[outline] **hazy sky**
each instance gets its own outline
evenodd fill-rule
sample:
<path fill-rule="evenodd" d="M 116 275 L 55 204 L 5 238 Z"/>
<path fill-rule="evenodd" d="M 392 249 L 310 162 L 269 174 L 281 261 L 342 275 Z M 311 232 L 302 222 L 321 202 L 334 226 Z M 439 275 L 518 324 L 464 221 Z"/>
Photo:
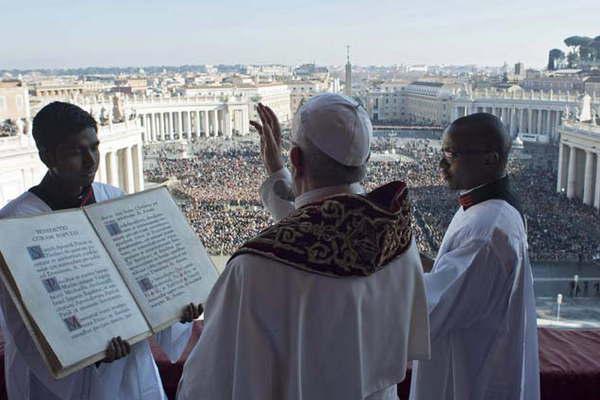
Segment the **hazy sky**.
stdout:
<path fill-rule="evenodd" d="M 356 64 L 463 64 L 498 65 L 523 61 L 528 66 L 546 65 L 548 49 L 555 47 L 564 48 L 563 38 L 573 35 L 600 36 L 600 0 L 488 0 L 430 1 L 378 0 L 364 1 L 344 0 L 260 1 L 240 0 L 102 0 L 98 1 L 78 0 L 0 0 L 0 68 L 23 68 L 97 66 L 263 63 L 295 64 L 314 61 L 320 64 L 341 64 L 345 62 L 345 44 L 351 45 L 352 61 Z"/>

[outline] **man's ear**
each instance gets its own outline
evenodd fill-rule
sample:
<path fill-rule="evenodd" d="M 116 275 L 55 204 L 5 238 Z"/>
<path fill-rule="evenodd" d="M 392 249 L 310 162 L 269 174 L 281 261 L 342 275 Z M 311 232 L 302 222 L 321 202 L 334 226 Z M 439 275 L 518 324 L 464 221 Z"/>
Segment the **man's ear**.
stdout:
<path fill-rule="evenodd" d="M 290 150 L 290 161 L 292 165 L 297 176 L 302 176 L 304 172 L 304 166 L 302 150 L 297 146 L 293 146 Z"/>
<path fill-rule="evenodd" d="M 487 154 L 484 161 L 485 165 L 496 165 L 500 164 L 500 156 L 497 152 L 494 152 Z"/>
<path fill-rule="evenodd" d="M 54 153 L 47 150 L 40 150 L 38 154 L 39 154 L 40 160 L 46 165 L 48 169 L 51 169 L 55 164 L 55 157 Z"/>

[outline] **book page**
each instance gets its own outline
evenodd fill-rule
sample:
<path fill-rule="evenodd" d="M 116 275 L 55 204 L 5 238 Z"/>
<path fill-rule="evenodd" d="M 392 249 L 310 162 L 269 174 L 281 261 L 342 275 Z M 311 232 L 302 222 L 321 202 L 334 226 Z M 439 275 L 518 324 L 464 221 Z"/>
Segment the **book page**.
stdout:
<path fill-rule="evenodd" d="M 204 247 L 188 223 L 166 188 L 162 187 L 86 207 L 85 211 L 115 263 L 121 271 L 130 289 L 147 319 L 155 331 L 165 328 L 180 319 L 185 306 L 191 302 L 195 303 L 204 302 L 217 278 L 217 272 Z"/>
<path fill-rule="evenodd" d="M 37 327 L 63 368 L 67 368 L 85 360 L 90 364 L 104 357 L 104 352 L 111 338 L 117 336 L 129 339 L 141 340 L 140 335 L 149 331 L 149 327 L 109 256 L 83 212 L 75 210 L 30 217 L 0 220 L 0 231 L 8 233 L 0 235 L 0 249 L 7 271 L 12 277 L 5 285 L 11 285 L 10 291 L 16 303 L 20 302 L 34 322 L 27 325 Z"/>

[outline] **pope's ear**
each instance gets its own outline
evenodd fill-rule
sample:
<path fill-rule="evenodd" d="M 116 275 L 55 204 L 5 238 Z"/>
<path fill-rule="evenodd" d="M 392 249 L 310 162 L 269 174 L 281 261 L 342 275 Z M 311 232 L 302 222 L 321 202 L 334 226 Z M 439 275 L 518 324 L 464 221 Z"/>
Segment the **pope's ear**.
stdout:
<path fill-rule="evenodd" d="M 292 165 L 297 173 L 302 173 L 304 168 L 303 167 L 303 157 L 302 150 L 297 146 L 293 146 L 290 150 L 290 161 Z"/>

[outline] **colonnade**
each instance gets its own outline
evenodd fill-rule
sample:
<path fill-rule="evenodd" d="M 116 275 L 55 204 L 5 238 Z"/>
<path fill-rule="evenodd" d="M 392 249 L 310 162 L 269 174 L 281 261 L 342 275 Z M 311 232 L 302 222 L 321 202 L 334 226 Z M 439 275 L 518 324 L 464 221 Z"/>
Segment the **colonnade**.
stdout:
<path fill-rule="evenodd" d="M 249 120 L 247 107 L 225 107 L 210 109 L 190 109 L 171 111 L 152 111 L 148 112 L 138 111 L 138 117 L 144 130 L 144 143 L 169 140 L 180 140 L 203 137 L 222 136 L 229 138 L 236 134 L 243 135 L 248 133 Z"/>
<path fill-rule="evenodd" d="M 104 152 L 101 152 L 99 167 L 97 173 L 97 180 L 120 188 L 129 194 L 144 190 L 143 162 L 142 147 L 141 143 L 134 145 Z"/>
<path fill-rule="evenodd" d="M 576 198 L 581 200 L 584 204 L 592 206 L 600 210 L 600 149 L 592 146 L 578 146 L 578 143 L 561 141 L 559 145 L 559 154 L 557 184 L 556 190 L 561 193 L 565 193 L 568 198 Z M 600 140 L 600 134 L 598 138 Z"/>
<path fill-rule="evenodd" d="M 464 116 L 478 112 L 484 112 L 493 114 L 502 120 L 513 136 L 520 133 L 549 135 L 549 137 L 554 139 L 558 138 L 558 130 L 561 124 L 561 120 L 563 112 L 555 109 L 528 107 L 479 106 L 472 107 L 464 106 L 456 106 L 455 113 L 456 117 Z"/>

